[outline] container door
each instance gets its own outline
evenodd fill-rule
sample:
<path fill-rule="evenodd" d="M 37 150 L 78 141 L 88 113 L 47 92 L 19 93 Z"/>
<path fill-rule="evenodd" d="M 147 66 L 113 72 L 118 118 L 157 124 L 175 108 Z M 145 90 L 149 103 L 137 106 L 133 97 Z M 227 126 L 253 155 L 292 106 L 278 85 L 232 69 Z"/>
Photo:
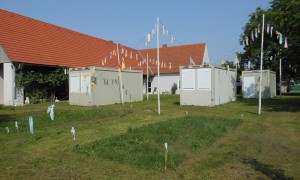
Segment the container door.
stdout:
<path fill-rule="evenodd" d="M 255 77 L 253 76 L 249 76 L 251 77 L 244 77 L 243 80 L 243 97 L 246 98 L 255 98 Z"/>

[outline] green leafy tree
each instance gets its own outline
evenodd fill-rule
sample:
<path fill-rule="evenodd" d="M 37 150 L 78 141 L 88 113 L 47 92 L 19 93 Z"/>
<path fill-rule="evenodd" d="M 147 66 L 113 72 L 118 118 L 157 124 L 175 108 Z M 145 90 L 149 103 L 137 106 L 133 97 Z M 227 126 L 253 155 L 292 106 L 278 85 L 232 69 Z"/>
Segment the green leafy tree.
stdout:
<path fill-rule="evenodd" d="M 39 102 L 40 99 L 46 99 L 50 98 L 53 101 L 55 98 L 55 93 L 57 89 L 68 82 L 68 75 L 64 74 L 64 69 L 59 67 L 53 68 L 53 67 L 31 66 L 27 65 L 15 64 L 15 67 L 17 67 L 16 74 L 16 84 L 17 88 L 24 88 L 26 95 L 27 96 L 31 97 L 33 103 L 34 102 Z"/>
<path fill-rule="evenodd" d="M 300 68 L 299 64 L 300 48 L 300 0 L 272 0 L 270 8 L 266 10 L 259 8 L 256 9 L 256 11 L 249 15 L 249 22 L 247 22 L 243 28 L 244 33 L 241 36 L 240 43 L 242 44 L 248 35 L 249 41 L 249 45 L 244 47 L 244 52 L 238 53 L 241 60 L 241 64 L 243 65 L 250 61 L 254 69 L 259 69 L 260 65 L 261 37 L 261 32 L 259 33 L 257 38 L 253 41 L 251 39 L 251 32 L 255 33 L 255 29 L 257 29 L 262 26 L 262 14 L 265 14 L 265 29 L 264 48 L 263 69 L 271 69 L 279 74 L 279 59 L 282 59 L 282 65 L 283 79 L 289 80 L 292 79 L 296 79 L 300 77 Z M 288 49 L 284 48 L 284 39 L 282 44 L 279 44 L 279 39 L 277 38 L 276 31 L 277 31 L 283 34 L 283 36 L 288 38 Z M 273 34 L 272 38 L 266 31 L 267 24 L 274 28 Z"/>

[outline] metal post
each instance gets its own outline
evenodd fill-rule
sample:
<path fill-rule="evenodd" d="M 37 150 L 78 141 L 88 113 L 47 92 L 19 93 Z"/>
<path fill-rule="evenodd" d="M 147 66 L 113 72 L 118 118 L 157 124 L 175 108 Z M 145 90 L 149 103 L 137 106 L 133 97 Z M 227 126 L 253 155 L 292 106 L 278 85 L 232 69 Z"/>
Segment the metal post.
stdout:
<path fill-rule="evenodd" d="M 280 56 L 280 96 L 282 96 L 282 60 Z M 281 56 L 281 55 L 280 55 Z"/>
<path fill-rule="evenodd" d="M 122 76 L 122 72 L 121 74 L 122 70 L 122 63 L 121 65 L 121 69 L 119 66 L 121 73 L 120 71 L 119 78 L 120 86 L 121 100 L 122 105 L 124 105 L 123 91 Z M 119 50 L 118 45 L 120 44 L 117 44 L 117 54 L 119 65 L 120 66 Z"/>
<path fill-rule="evenodd" d="M 265 17 L 263 13 L 263 19 L 262 30 L 262 34 L 261 49 L 261 55 L 260 70 L 260 77 L 259 92 L 259 104 L 258 113 L 260 116 L 261 112 L 261 97 L 262 91 L 261 93 L 262 89 L 262 75 L 263 59 L 263 51 L 264 35 L 264 17 Z"/>
<path fill-rule="evenodd" d="M 148 64 L 148 53 L 147 55 L 147 71 L 146 84 L 146 88 L 147 102 L 149 100 L 148 87 L 149 89 L 148 84 L 148 80 L 149 82 L 148 77 L 148 67 L 149 69 Z"/>
<path fill-rule="evenodd" d="M 157 71 L 158 85 L 157 89 L 158 97 L 158 115 L 160 115 L 160 89 L 159 85 L 160 71 L 160 67 L 159 52 L 159 17 L 157 17 L 157 31 L 156 29 L 157 33 L 156 31 L 157 35 L 157 62 L 158 60 L 157 67 Z"/>

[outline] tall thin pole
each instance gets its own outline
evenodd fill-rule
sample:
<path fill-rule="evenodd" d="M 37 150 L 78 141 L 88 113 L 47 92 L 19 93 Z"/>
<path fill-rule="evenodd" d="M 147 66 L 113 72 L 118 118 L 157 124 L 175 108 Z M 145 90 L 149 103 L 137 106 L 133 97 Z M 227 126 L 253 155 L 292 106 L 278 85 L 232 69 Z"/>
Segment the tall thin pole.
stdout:
<path fill-rule="evenodd" d="M 263 59 L 263 51 L 264 35 L 264 13 L 263 15 L 263 19 L 262 30 L 262 34 L 261 49 L 261 55 L 260 70 L 260 77 L 259 92 L 259 104 L 258 113 L 260 116 L 261 112 L 261 97 L 262 91 L 261 93 L 262 89 L 262 75 Z"/>
<path fill-rule="evenodd" d="M 282 63 L 281 54 L 280 57 L 280 96 L 282 96 Z"/>
<path fill-rule="evenodd" d="M 149 100 L 148 87 L 149 89 L 148 84 L 148 67 L 149 69 L 148 64 L 148 53 L 147 56 L 147 71 L 146 84 L 146 89 L 147 101 Z"/>
<path fill-rule="evenodd" d="M 158 97 L 158 113 L 160 116 L 160 88 L 159 84 L 160 72 L 160 67 L 159 52 L 159 17 L 157 17 L 157 31 L 156 29 L 157 33 L 156 31 L 157 35 L 157 62 L 158 60 L 157 67 L 157 71 L 158 85 L 157 89 Z"/>
<path fill-rule="evenodd" d="M 119 78 L 120 86 L 121 100 L 122 105 L 124 105 L 123 91 L 122 76 L 122 72 L 121 74 L 122 70 L 122 63 L 121 65 L 121 69 L 119 66 L 121 73 L 120 71 Z M 119 49 L 118 46 L 119 44 L 117 44 L 117 54 L 119 65 L 120 65 Z"/>

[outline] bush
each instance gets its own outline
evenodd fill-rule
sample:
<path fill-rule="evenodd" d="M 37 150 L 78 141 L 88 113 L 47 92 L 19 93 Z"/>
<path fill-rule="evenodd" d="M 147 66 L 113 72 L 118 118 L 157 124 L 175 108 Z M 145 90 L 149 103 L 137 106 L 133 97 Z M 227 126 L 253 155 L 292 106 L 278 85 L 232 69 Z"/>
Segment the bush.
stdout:
<path fill-rule="evenodd" d="M 171 94 L 175 94 L 177 89 L 178 89 L 177 84 L 175 83 L 173 83 L 171 90 Z"/>

